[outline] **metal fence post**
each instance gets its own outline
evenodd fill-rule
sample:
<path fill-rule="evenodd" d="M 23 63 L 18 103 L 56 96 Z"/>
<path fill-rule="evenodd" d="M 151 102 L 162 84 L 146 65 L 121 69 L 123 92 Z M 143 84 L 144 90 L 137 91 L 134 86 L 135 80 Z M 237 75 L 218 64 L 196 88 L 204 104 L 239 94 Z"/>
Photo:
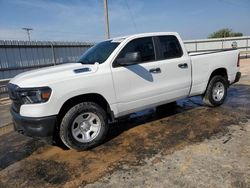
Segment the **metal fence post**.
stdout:
<path fill-rule="evenodd" d="M 55 53 L 53 43 L 51 41 L 50 46 L 51 44 L 52 55 L 54 66 L 56 65 Z"/>
<path fill-rule="evenodd" d="M 246 59 L 248 56 L 248 38 L 246 41 Z"/>

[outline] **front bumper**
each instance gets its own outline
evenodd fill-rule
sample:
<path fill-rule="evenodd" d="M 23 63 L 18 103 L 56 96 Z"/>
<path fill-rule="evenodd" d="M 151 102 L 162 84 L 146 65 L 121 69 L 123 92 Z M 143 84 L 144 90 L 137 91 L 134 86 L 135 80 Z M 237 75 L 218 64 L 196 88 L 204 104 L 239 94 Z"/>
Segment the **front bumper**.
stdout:
<path fill-rule="evenodd" d="M 12 117 L 13 119 L 14 127 L 15 131 L 16 131 L 22 134 L 33 137 L 52 137 L 55 129 L 56 121 L 56 116 L 52 116 L 46 117 L 36 118 L 24 117 L 19 114 L 12 109 L 11 110 Z"/>

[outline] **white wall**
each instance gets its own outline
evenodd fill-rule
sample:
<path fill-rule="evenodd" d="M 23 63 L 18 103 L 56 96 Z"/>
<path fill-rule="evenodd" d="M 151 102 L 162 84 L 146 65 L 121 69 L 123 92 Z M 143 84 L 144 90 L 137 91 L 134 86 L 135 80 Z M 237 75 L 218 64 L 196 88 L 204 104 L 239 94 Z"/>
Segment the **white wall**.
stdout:
<path fill-rule="evenodd" d="M 232 48 L 232 43 L 235 42 L 237 43 L 237 48 L 241 51 L 245 51 L 250 50 L 249 45 L 250 47 L 250 36 L 245 36 L 247 37 L 236 37 L 226 38 L 210 39 L 192 40 L 188 40 L 184 41 L 187 51 L 207 51 L 211 50 L 228 49 Z"/>

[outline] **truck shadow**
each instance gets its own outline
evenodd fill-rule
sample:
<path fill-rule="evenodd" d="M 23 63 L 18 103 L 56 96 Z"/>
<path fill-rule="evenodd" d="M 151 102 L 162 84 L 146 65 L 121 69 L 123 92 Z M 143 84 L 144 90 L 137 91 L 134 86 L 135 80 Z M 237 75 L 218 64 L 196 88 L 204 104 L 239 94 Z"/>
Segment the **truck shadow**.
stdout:
<path fill-rule="evenodd" d="M 150 123 L 159 120 L 163 118 L 167 118 L 173 116 L 195 109 L 199 108 L 201 109 L 205 109 L 209 111 L 216 111 L 220 112 L 224 110 L 230 112 L 241 111 L 239 110 L 247 111 L 247 115 L 248 114 L 250 114 L 249 106 L 250 100 L 250 86 L 248 85 L 239 84 L 231 87 L 228 91 L 228 95 L 225 102 L 222 106 L 214 108 L 204 106 L 202 100 L 201 96 L 197 96 L 180 100 L 176 102 L 171 103 L 154 108 L 145 110 L 131 115 L 118 120 L 119 121 L 110 125 L 110 130 L 106 142 L 108 142 L 128 130 L 146 123 Z M 199 120 L 200 113 L 197 111 L 193 114 L 193 118 Z M 206 118 L 214 118 L 209 116 Z M 250 119 L 249 115 L 246 117 Z M 185 122 L 188 123 L 189 119 Z M 200 112 L 203 113 L 203 111 Z"/>
<path fill-rule="evenodd" d="M 107 139 L 107 142 L 118 136 L 124 132 L 137 126 L 139 126 L 143 124 L 148 123 L 164 118 L 170 117 L 177 114 L 187 111 L 199 106 L 194 103 L 189 99 L 185 99 L 183 100 L 163 105 L 158 107 L 145 110 L 132 114 L 123 118 L 119 119 L 116 123 L 110 124 L 110 128 Z M 199 100 L 199 97 L 194 97 L 193 99 L 200 104 L 201 100 Z"/>
<path fill-rule="evenodd" d="M 139 76 L 145 80 L 150 81 L 148 82 L 153 82 L 153 78 L 152 73 L 150 73 L 147 69 L 142 66 L 138 64 L 134 64 L 136 65 L 133 65 L 125 67 L 126 68 L 132 72 Z"/>

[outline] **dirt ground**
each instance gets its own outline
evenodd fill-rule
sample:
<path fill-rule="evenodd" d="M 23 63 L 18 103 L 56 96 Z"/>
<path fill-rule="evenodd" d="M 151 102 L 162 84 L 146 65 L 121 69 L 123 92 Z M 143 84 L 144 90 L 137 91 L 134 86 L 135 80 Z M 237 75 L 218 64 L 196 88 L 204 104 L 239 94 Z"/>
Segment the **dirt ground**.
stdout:
<path fill-rule="evenodd" d="M 250 67 L 250 60 L 241 60 L 241 66 L 242 78 L 240 82 L 230 88 L 225 104 L 217 108 L 210 108 L 203 106 L 200 97 L 195 97 L 179 101 L 175 104 L 169 105 L 161 109 L 150 109 L 133 118 L 121 121 L 111 125 L 109 137 L 104 144 L 89 151 L 79 152 L 63 149 L 57 146 L 52 146 L 36 139 L 28 138 L 12 132 L 0 136 L 0 187 L 108 187 L 243 187 L 250 188 L 250 182 Z"/>

